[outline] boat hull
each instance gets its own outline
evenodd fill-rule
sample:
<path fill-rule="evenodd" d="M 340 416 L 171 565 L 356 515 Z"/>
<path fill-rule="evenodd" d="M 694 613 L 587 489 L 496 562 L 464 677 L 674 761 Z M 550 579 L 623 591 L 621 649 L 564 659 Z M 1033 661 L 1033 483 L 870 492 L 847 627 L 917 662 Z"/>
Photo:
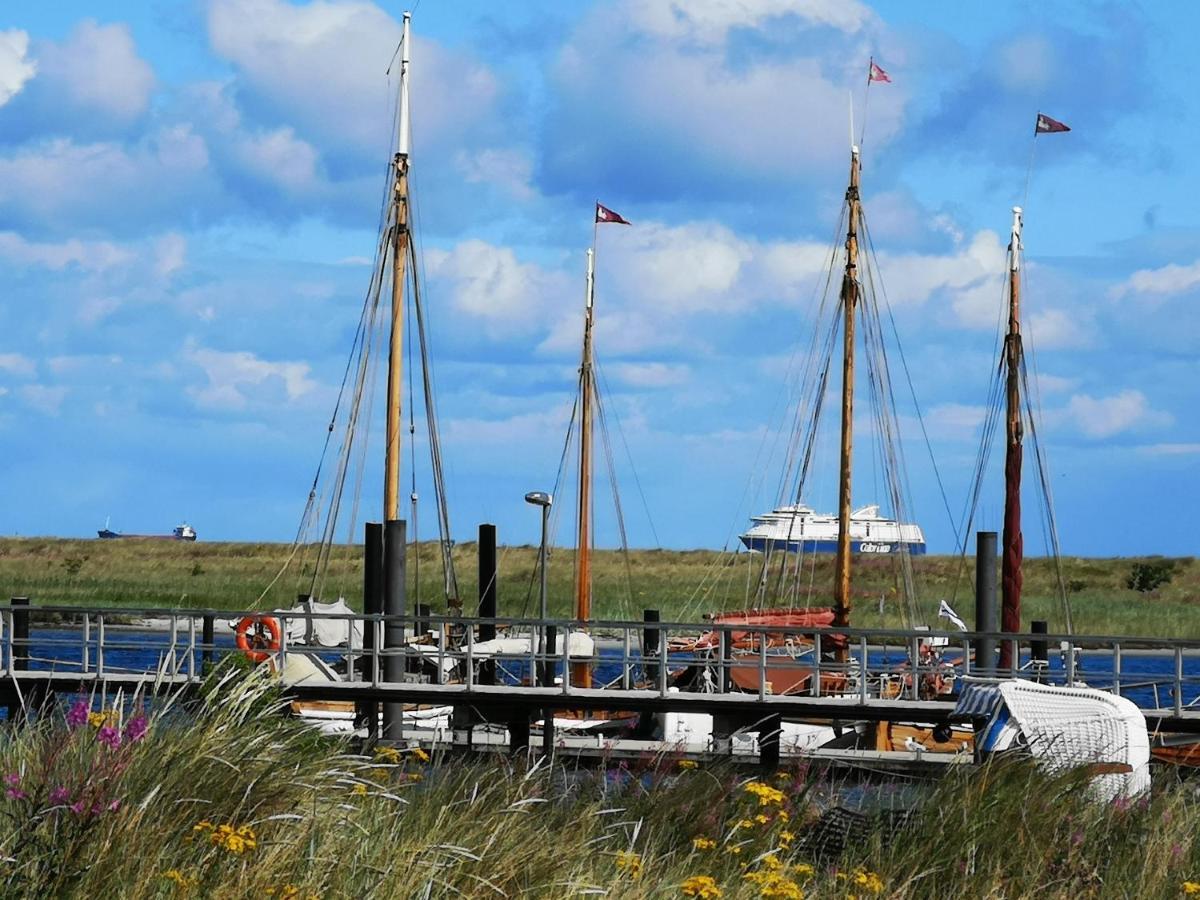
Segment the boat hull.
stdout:
<path fill-rule="evenodd" d="M 739 537 L 748 550 L 759 552 L 776 551 L 835 554 L 837 550 L 837 539 L 827 539 L 775 540 L 762 536 L 745 534 Z M 857 554 L 881 555 L 894 554 L 905 548 L 910 555 L 925 555 L 927 546 L 922 542 L 851 540 L 851 552 Z"/>

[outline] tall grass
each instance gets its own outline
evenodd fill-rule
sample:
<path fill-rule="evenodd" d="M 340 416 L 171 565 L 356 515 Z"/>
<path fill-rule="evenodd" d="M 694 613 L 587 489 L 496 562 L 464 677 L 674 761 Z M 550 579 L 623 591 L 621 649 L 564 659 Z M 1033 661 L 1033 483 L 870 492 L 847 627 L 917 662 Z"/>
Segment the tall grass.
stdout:
<path fill-rule="evenodd" d="M 503 759 L 426 762 L 418 752 L 385 748 L 363 755 L 279 715 L 270 683 L 259 676 L 233 680 L 190 705 L 171 701 L 152 710 L 145 734 L 126 708 L 125 719 L 54 711 L 27 728 L 0 731 L 0 765 L 6 793 L 0 800 L 0 883 L 5 897 L 153 898 L 174 897 L 565 897 L 591 893 L 623 898 L 695 896 L 753 897 L 940 896 L 983 897 L 1174 897 L 1200 875 L 1200 808 L 1191 789 L 1169 779 L 1144 801 L 1103 805 L 1090 801 L 1079 775 L 1049 777 L 1020 762 L 956 773 L 929 787 L 908 816 L 879 813 L 836 819 L 849 794 L 827 773 L 803 767 L 756 778 L 718 764 L 691 769 L 665 756 L 593 769 Z M 886 797 L 894 786 L 884 785 L 873 796 Z"/>
<path fill-rule="evenodd" d="M 301 547 L 264 597 L 264 592 L 289 559 L 289 545 L 266 543 L 1 539 L 0 544 L 0 597 L 31 595 L 36 603 L 243 609 L 264 606 L 288 606 L 313 588 L 315 550 Z M 744 606 L 762 558 L 756 555 L 698 551 L 635 550 L 626 559 L 614 550 L 595 553 L 593 613 L 600 618 L 640 618 L 644 608 L 659 609 L 666 620 L 696 621 L 702 613 Z M 1146 595 L 1126 588 L 1124 584 L 1135 559 L 1063 559 L 1063 578 L 1070 592 L 1077 632 L 1174 636 L 1195 634 L 1200 623 L 1200 568 L 1193 559 L 1179 560 L 1172 582 Z M 894 591 L 895 572 L 890 559 L 855 560 L 853 622 L 864 627 L 898 627 L 903 623 Z M 922 609 L 930 616 L 939 599 L 955 597 L 958 611 L 970 621 L 972 610 L 972 560 L 931 556 L 914 558 Z M 502 616 L 532 615 L 537 611 L 536 547 L 500 547 L 500 607 Z M 1041 558 L 1025 561 L 1025 619 L 1047 619 L 1054 629 L 1064 628 L 1052 562 Z M 425 542 L 411 550 L 409 558 L 409 603 L 428 602 L 437 610 L 445 609 L 438 547 Z M 334 546 L 327 580 L 317 590 L 326 599 L 344 595 L 352 606 L 360 607 L 362 576 L 361 547 Z M 552 615 L 570 616 L 573 604 L 573 553 L 560 549 L 553 552 L 549 568 L 549 607 Z M 831 557 L 808 558 L 803 582 L 812 587 L 795 598 L 799 603 L 828 604 L 833 577 Z M 460 542 L 453 551 L 462 596 L 469 610 L 477 593 L 477 546 Z"/>

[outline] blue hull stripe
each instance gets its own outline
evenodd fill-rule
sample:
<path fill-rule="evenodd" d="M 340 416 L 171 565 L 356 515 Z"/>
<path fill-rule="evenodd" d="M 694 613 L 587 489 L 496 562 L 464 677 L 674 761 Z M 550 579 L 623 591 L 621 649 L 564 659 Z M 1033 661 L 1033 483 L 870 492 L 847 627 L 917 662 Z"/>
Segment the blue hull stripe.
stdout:
<path fill-rule="evenodd" d="M 838 541 L 813 539 L 792 541 L 772 540 L 757 536 L 752 537 L 744 535 L 740 538 L 748 550 L 766 552 L 769 548 L 772 553 L 786 549 L 787 552 L 836 553 Z M 863 554 L 893 554 L 899 552 L 902 546 L 907 547 L 909 555 L 925 555 L 927 546 L 922 542 L 915 542 L 904 544 L 898 541 L 888 542 L 864 540 L 851 540 L 851 552 Z"/>

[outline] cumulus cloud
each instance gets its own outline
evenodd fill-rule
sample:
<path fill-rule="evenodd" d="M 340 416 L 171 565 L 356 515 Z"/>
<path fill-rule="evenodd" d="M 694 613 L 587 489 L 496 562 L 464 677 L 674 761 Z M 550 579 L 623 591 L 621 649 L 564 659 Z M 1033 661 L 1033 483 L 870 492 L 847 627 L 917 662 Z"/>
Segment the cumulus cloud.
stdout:
<path fill-rule="evenodd" d="M 135 255 L 130 249 L 109 241 L 85 241 L 74 239 L 56 243 L 31 241 L 12 231 L 2 231 L 0 235 L 0 256 L 11 264 L 21 266 L 39 266 L 59 271 L 70 265 L 76 265 L 85 270 L 100 271 L 127 264 Z"/>
<path fill-rule="evenodd" d="M 1110 437 L 1126 431 L 1142 428 L 1169 425 L 1172 421 L 1170 414 L 1152 409 L 1147 398 L 1140 390 L 1127 389 L 1106 397 L 1093 397 L 1087 394 L 1076 394 L 1070 398 L 1066 411 L 1067 416 L 1085 436 L 1096 438 Z"/>
<path fill-rule="evenodd" d="M 603 371 L 616 382 L 635 388 L 654 388 L 673 387 L 687 384 L 691 377 L 691 370 L 688 365 L 680 363 L 648 362 L 625 362 L 603 366 Z"/>
<path fill-rule="evenodd" d="M 1111 299 L 1121 299 L 1130 295 L 1147 295 L 1170 296 L 1186 292 L 1200 285 L 1200 260 L 1186 265 L 1170 264 L 1160 268 L 1137 270 L 1126 280 L 1112 287 L 1108 292 Z"/>
<path fill-rule="evenodd" d="M 198 406 L 219 411 L 238 411 L 247 409 L 251 405 L 264 406 L 281 401 L 292 402 L 311 392 L 317 384 L 309 378 L 310 368 L 307 363 L 286 361 L 274 362 L 263 359 L 248 351 L 224 352 L 191 344 L 185 348 L 184 358 L 201 369 L 207 381 L 206 385 L 189 388 L 188 392 Z"/>
<path fill-rule="evenodd" d="M 123 24 L 100 25 L 95 20 L 84 20 L 77 25 L 62 44 L 46 42 L 38 48 L 38 88 L 47 92 L 46 99 L 61 107 L 63 113 L 89 112 L 126 121 L 139 117 L 147 110 L 156 80 L 150 65 L 139 57 L 129 27 Z"/>
<path fill-rule="evenodd" d="M 392 101 L 386 71 L 401 38 L 401 25 L 378 6 L 361 0 L 318 0 L 301 6 L 281 0 L 209 0 L 207 22 L 212 48 L 239 71 L 239 88 L 251 105 L 263 108 L 307 137 L 327 139 L 331 147 L 345 148 L 346 141 L 375 160 L 388 146 Z M 500 89 L 494 75 L 477 61 L 415 35 L 412 53 L 413 139 L 427 149 L 450 135 L 462 135 L 484 120 Z"/>
<path fill-rule="evenodd" d="M 1138 448 L 1143 453 L 1153 456 L 1183 456 L 1200 455 L 1200 443 L 1159 443 Z"/>
<path fill-rule="evenodd" d="M 845 121 L 848 88 L 859 88 L 873 39 L 867 29 L 875 17 L 858 4 L 779 2 L 763 0 L 707 0 L 696 4 L 668 1 L 630 4 L 627 16 L 605 8 L 585 18 L 572 40 L 562 49 L 552 73 L 553 92 L 540 179 L 550 191 L 574 192 L 581 183 L 605 188 L 611 193 L 666 198 L 693 195 L 719 199 L 745 193 L 748 184 L 771 185 L 809 181 L 821 183 L 846 164 L 845 131 L 826 124 Z M 873 147 L 889 143 L 899 129 L 908 95 L 901 84 L 873 99 L 871 125 Z"/>
<path fill-rule="evenodd" d="M 32 377 L 35 372 L 35 365 L 32 359 L 17 353 L 0 353 L 0 372 L 4 372 L 21 377 Z"/>
<path fill-rule="evenodd" d="M 62 404 L 68 394 L 68 388 L 61 386 L 53 386 L 38 384 L 24 385 L 17 390 L 17 395 L 31 408 L 46 415 L 56 416 L 60 413 Z"/>
<path fill-rule="evenodd" d="M 35 74 L 37 67 L 34 61 L 27 58 L 29 47 L 29 36 L 27 32 L 15 29 L 0 31 L 0 106 L 3 106 L 16 95 Z"/>

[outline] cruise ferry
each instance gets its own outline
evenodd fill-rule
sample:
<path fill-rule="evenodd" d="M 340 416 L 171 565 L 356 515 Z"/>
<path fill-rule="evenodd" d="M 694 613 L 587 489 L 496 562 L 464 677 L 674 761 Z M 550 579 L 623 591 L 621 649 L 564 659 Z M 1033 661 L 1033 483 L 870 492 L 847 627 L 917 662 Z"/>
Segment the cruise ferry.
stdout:
<path fill-rule="evenodd" d="M 782 550 L 793 552 L 836 553 L 838 537 L 838 516 L 822 514 L 803 504 L 778 507 L 771 513 L 752 517 L 753 526 L 739 537 L 748 550 L 759 552 Z M 886 554 L 899 552 L 902 548 L 912 555 L 925 554 L 926 546 L 922 530 L 916 524 L 903 524 L 880 515 L 880 508 L 877 504 L 862 507 L 852 512 L 850 525 L 851 553 Z"/>

